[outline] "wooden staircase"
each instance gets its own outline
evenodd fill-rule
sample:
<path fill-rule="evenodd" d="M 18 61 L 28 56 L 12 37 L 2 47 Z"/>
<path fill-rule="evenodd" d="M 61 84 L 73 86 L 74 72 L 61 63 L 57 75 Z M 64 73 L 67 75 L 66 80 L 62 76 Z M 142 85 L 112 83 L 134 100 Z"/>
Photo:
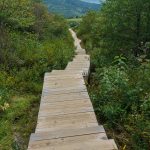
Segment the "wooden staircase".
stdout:
<path fill-rule="evenodd" d="M 117 147 L 114 141 L 107 138 L 105 131 L 103 126 L 98 125 L 93 108 L 92 104 L 89 97 L 85 83 L 88 79 L 89 72 L 90 66 L 90 56 L 86 55 L 85 50 L 81 48 L 80 44 L 80 40 L 77 38 L 75 33 L 71 29 L 70 31 L 75 41 L 76 51 L 76 55 L 72 62 L 68 63 L 68 64 L 65 70 L 54 70 L 50 73 L 45 74 L 42 96 L 38 117 L 37 125 L 35 133 L 31 134 L 29 143 L 28 150 L 117 150 Z"/>

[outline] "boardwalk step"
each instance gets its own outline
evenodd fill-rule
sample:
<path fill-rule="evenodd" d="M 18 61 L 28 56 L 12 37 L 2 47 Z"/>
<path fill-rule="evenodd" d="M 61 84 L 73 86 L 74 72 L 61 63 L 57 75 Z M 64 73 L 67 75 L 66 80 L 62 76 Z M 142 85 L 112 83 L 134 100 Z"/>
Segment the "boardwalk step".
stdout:
<path fill-rule="evenodd" d="M 39 116 L 57 115 L 65 114 L 74 113 L 87 112 L 91 111 L 89 112 L 93 111 L 93 107 L 90 101 L 86 100 L 81 100 L 79 101 L 65 101 L 61 102 L 49 103 L 41 103 L 39 112 Z"/>
<path fill-rule="evenodd" d="M 105 140 L 97 139 L 97 136 L 99 135 L 93 134 L 89 135 L 79 136 L 74 137 L 62 138 L 59 139 L 45 140 L 33 142 L 29 145 L 29 150 L 62 150 L 117 150 L 117 148 L 115 144 L 114 140 Z"/>
<path fill-rule="evenodd" d="M 62 80 L 64 78 L 70 78 L 74 79 L 79 78 L 83 78 L 82 73 L 74 73 L 76 74 L 70 73 L 70 74 L 67 72 L 66 72 L 63 74 L 56 73 L 58 74 L 51 73 L 49 76 L 48 74 L 46 75 L 45 76 L 44 80 L 50 79 L 55 78 L 53 79 L 57 78 L 59 81 L 59 79 Z"/>
<path fill-rule="evenodd" d="M 67 79 L 58 80 L 56 79 L 51 79 L 50 81 L 50 79 L 47 81 L 45 81 L 44 85 L 49 85 L 49 87 L 53 88 L 53 86 L 61 85 L 65 86 L 66 84 L 66 86 L 73 85 L 71 86 L 78 85 L 85 85 L 83 78 L 81 80 L 80 78 L 76 79 L 69 78 Z"/>
<path fill-rule="evenodd" d="M 104 126 L 92 126 L 94 127 L 80 128 L 66 129 L 53 131 L 49 132 L 35 133 L 32 134 L 30 138 L 31 141 L 35 141 L 48 140 L 62 138 L 72 137 L 79 136 L 89 135 L 94 134 L 98 134 L 98 135 L 102 133 L 105 133 L 101 135 L 104 135 L 99 137 L 103 137 L 100 139 L 104 139 L 107 140 L 107 135 L 106 137 L 105 131 L 103 127 Z M 98 137 L 97 137 L 98 139 L 100 138 Z"/>
<path fill-rule="evenodd" d="M 53 94 L 55 95 L 51 94 L 50 96 L 42 96 L 41 101 L 43 103 L 49 103 L 56 102 L 67 101 L 71 101 L 85 99 L 89 99 L 89 96 L 87 92 L 79 92 L 77 93 L 70 93 L 69 95 L 66 93 L 64 93 L 59 95 Z"/>
<path fill-rule="evenodd" d="M 81 113 L 76 113 L 61 115 L 46 116 L 40 117 L 39 115 L 37 125 L 36 132 L 47 131 L 53 131 L 57 130 L 66 129 L 71 130 L 69 129 L 83 128 L 97 126 L 97 120 L 94 112 L 79 112 Z"/>
<path fill-rule="evenodd" d="M 71 71 L 69 75 L 68 72 L 65 70 L 53 70 L 53 71 L 49 73 L 45 73 L 45 78 L 52 77 L 58 77 L 56 78 L 63 77 L 68 77 L 66 76 L 70 77 L 74 77 L 81 76 L 82 78 L 82 74 L 80 72 L 76 73 L 78 72 L 74 73 L 71 73 Z M 64 74 L 63 75 L 63 73 L 64 73 Z"/>
<path fill-rule="evenodd" d="M 58 91 L 65 90 L 78 89 L 76 88 L 82 89 L 86 89 L 85 83 L 79 82 L 81 83 L 77 83 L 71 84 L 74 82 L 71 81 L 65 84 L 63 83 L 65 82 L 58 82 L 60 83 L 55 82 L 53 83 L 49 82 L 44 84 L 43 88 L 43 92 L 50 91 Z"/>
<path fill-rule="evenodd" d="M 63 139 L 52 140 L 48 141 L 49 140 L 42 141 L 38 142 L 40 141 L 34 143 L 29 146 L 29 150 L 34 150 L 32 149 L 37 150 L 117 150 L 117 148 L 115 144 L 114 140 L 92 140 L 94 139 L 89 140 L 89 136 L 86 137 L 88 137 L 86 141 L 80 138 L 84 138 L 82 137 L 78 137 L 74 139 L 74 137 L 66 140 L 66 142 L 62 140 L 65 140 Z M 92 137 L 93 139 L 93 136 Z M 76 141 L 73 141 L 74 140 Z"/>
<path fill-rule="evenodd" d="M 80 66 L 83 67 L 89 67 L 90 66 L 90 62 L 85 62 L 81 61 L 83 62 L 77 61 L 72 62 L 68 63 L 68 64 L 66 68 L 70 66 L 71 68 L 71 66 L 80 67 Z"/>
<path fill-rule="evenodd" d="M 66 88 L 68 89 L 56 90 L 43 91 L 42 96 L 49 96 L 53 94 L 53 95 L 56 94 L 54 95 L 68 94 L 68 95 L 72 93 L 86 92 L 87 92 L 87 89 L 81 88 Z"/>
<path fill-rule="evenodd" d="M 82 75 L 82 72 L 84 71 L 79 71 L 81 72 L 74 70 L 75 71 L 63 70 L 53 70 L 51 73 L 51 75 L 73 75 L 77 74 Z"/>
<path fill-rule="evenodd" d="M 104 130 L 103 126 L 95 126 L 91 127 L 79 129 L 75 128 L 76 129 L 57 130 L 52 132 L 45 132 L 32 134 L 30 138 L 29 149 L 30 150 L 42 150 L 42 148 L 45 150 L 61 150 L 61 148 L 64 150 L 88 150 L 96 150 L 98 147 L 98 149 L 107 150 L 113 150 L 117 149 L 115 144 L 113 140 L 108 140 Z"/>

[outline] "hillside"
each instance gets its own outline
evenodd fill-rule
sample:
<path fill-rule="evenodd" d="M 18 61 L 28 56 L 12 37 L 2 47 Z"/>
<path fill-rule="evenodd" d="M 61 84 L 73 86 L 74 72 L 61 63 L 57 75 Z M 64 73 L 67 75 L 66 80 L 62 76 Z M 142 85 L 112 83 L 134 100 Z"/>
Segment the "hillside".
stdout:
<path fill-rule="evenodd" d="M 82 1 L 90 3 L 94 3 L 99 4 L 100 2 L 100 0 L 80 0 Z"/>
<path fill-rule="evenodd" d="M 90 10 L 98 10 L 100 6 L 99 4 L 90 3 L 84 2 L 80 0 L 74 0 L 76 1 L 72 0 L 44 0 L 44 2 L 48 7 L 49 11 L 52 12 L 57 13 L 63 15 L 68 18 L 71 17 L 79 16 L 83 15 Z"/>

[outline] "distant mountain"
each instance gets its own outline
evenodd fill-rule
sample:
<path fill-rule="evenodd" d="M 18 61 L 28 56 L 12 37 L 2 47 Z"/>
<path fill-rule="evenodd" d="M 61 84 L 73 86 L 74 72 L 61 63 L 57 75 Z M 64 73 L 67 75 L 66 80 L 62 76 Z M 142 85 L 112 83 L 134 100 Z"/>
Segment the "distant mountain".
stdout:
<path fill-rule="evenodd" d="M 93 3 L 100 4 L 100 0 L 80 0 L 82 1 L 90 3 Z"/>
<path fill-rule="evenodd" d="M 57 14 L 63 15 L 68 18 L 77 16 L 81 16 L 83 15 L 90 10 L 98 10 L 100 8 L 100 4 L 98 4 L 90 3 L 79 0 L 44 0 L 44 3 L 47 5 L 50 12 L 59 13 Z"/>

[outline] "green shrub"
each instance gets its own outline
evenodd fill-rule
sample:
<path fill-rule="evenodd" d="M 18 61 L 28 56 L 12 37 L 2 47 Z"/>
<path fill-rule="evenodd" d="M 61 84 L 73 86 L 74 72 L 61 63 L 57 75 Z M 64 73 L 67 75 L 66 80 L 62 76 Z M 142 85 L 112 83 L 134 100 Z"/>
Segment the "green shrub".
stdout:
<path fill-rule="evenodd" d="M 149 76 L 150 72 L 149 65 L 143 68 L 142 66 L 135 70 L 122 67 L 120 67 L 120 61 L 118 65 L 107 67 L 101 69 L 97 69 L 95 75 L 95 83 L 97 83 L 97 90 L 93 91 L 91 97 L 92 97 L 96 112 L 101 119 L 106 122 L 109 127 L 115 129 L 116 131 L 121 130 L 118 132 L 125 132 L 126 136 L 131 135 L 128 142 L 124 141 L 120 141 L 125 144 L 130 148 L 137 149 L 148 149 L 149 143 L 148 139 L 150 135 L 149 136 L 150 123 L 148 120 L 150 114 L 148 110 L 150 109 L 150 90 L 148 87 L 150 84 Z M 120 130 L 120 125 L 122 127 Z M 122 65 L 124 66 L 124 62 Z"/>
<path fill-rule="evenodd" d="M 44 75 L 45 72 L 50 72 L 54 69 L 64 69 L 67 64 L 72 58 L 74 51 L 73 40 L 68 30 L 68 25 L 64 18 L 53 14 L 49 13 L 47 8 L 43 4 L 38 1 L 26 0 L 21 1 L 17 0 L 18 1 L 10 0 L 12 1 L 5 0 L 7 1 L 0 1 L 0 7 L 2 10 L 0 13 L 0 149 L 6 150 L 11 149 L 27 149 L 28 140 L 30 135 L 33 131 L 36 125 L 36 119 L 38 111 L 40 98 L 39 95 L 41 95 Z"/>

